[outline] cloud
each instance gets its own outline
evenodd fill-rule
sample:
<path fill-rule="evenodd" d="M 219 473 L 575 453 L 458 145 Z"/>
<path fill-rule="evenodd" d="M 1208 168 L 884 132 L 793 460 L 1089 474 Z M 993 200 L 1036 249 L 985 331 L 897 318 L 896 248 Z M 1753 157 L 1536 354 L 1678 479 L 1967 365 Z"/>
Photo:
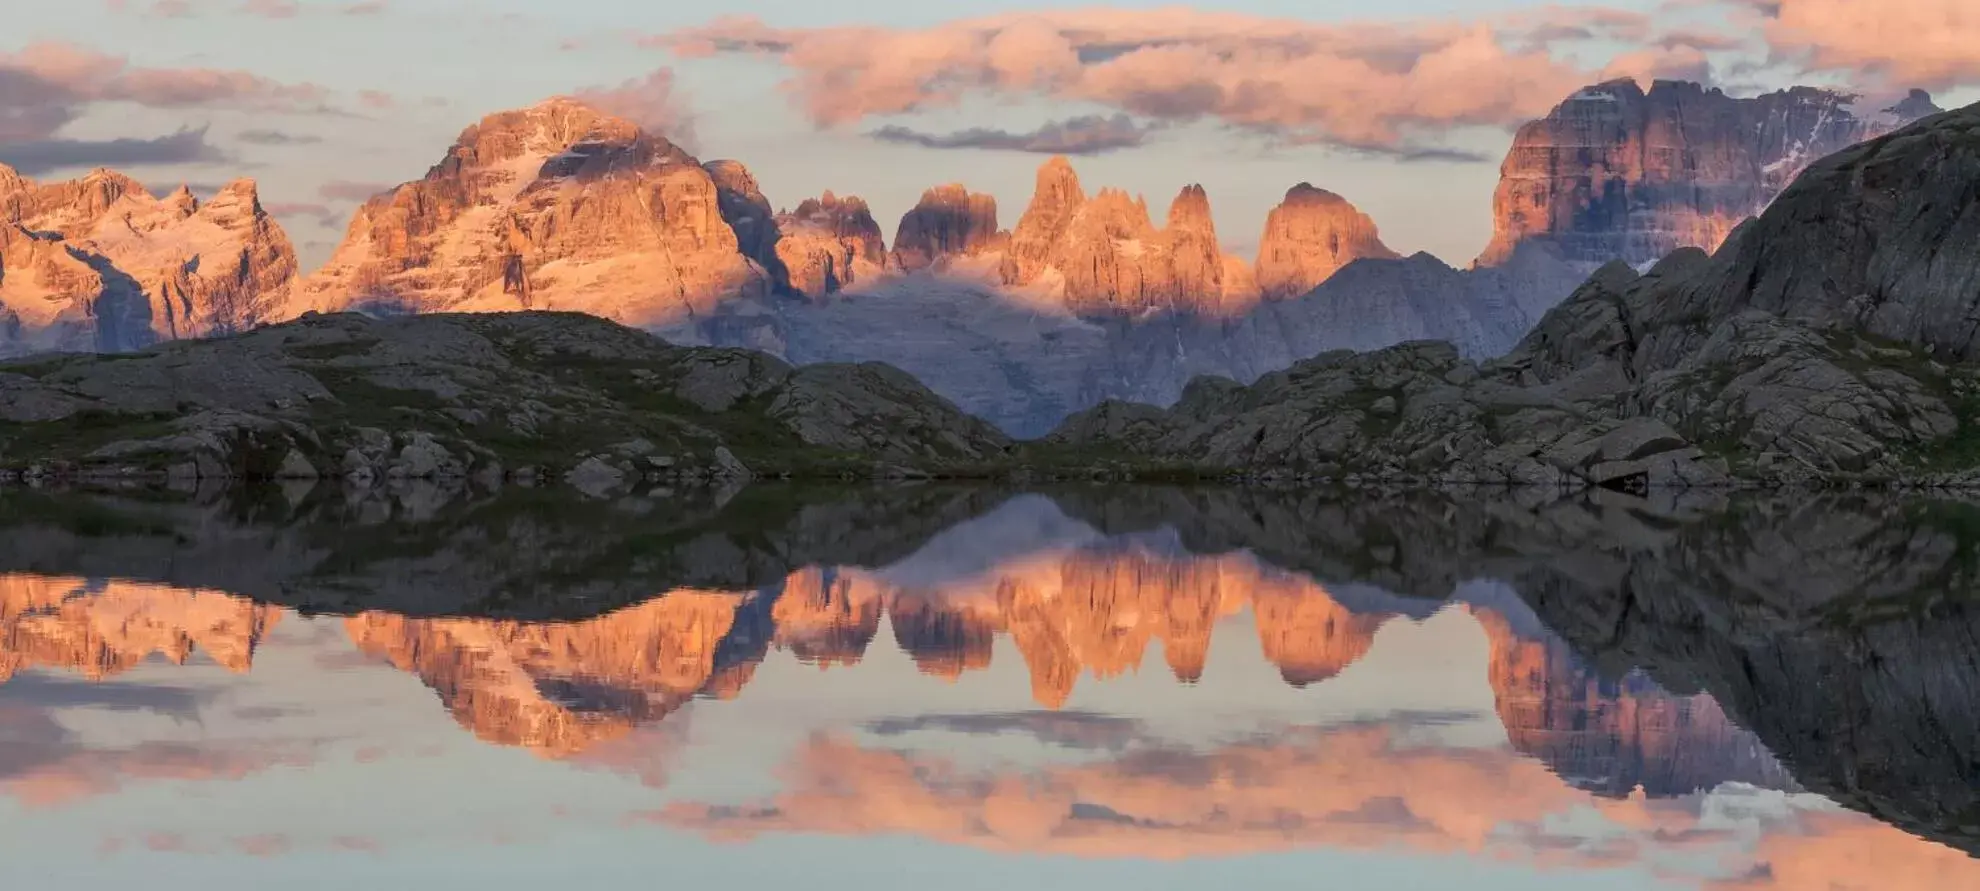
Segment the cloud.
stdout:
<path fill-rule="evenodd" d="M 1444 163 L 1459 164 L 1492 163 L 1498 160 L 1495 156 L 1482 152 L 1443 146 L 1402 144 L 1398 145 L 1342 145 L 1338 147 L 1354 154 L 1406 163 Z"/>
<path fill-rule="evenodd" d="M 1966 0 L 1746 0 L 1763 17 L 1765 38 L 1776 54 L 1809 71 L 1861 73 L 1882 81 L 1881 86 L 1941 89 L 1980 81 L 1980 5 Z"/>
<path fill-rule="evenodd" d="M 1567 33 L 1605 39 L 1648 32 L 1642 15 L 1605 10 L 1560 10 L 1501 25 L 1428 22 L 1390 25 L 1331 25 L 1175 8 L 1155 11 L 1085 10 L 991 17 L 916 29 L 849 27 L 780 29 L 750 18 L 732 18 L 643 40 L 686 57 L 723 53 L 775 56 L 792 73 L 784 86 L 805 114 L 819 127 L 844 126 L 872 117 L 954 106 L 971 96 L 1038 97 L 1099 104 L 1158 122 L 1216 119 L 1241 128 L 1345 145 L 1398 145 L 1417 134 L 1475 125 L 1510 127 L 1545 113 L 1560 97 L 1591 81 L 1594 73 L 1548 55 L 1546 34 Z"/>
<path fill-rule="evenodd" d="M 357 95 L 360 104 L 367 108 L 377 110 L 388 110 L 396 107 L 396 100 L 391 94 L 383 91 L 368 89 L 360 91 Z"/>
<path fill-rule="evenodd" d="M 256 145 L 271 146 L 317 144 L 325 141 L 320 137 L 308 134 L 299 134 L 271 129 L 252 129 L 242 131 L 235 136 L 241 142 Z"/>
<path fill-rule="evenodd" d="M 240 8 L 241 12 L 253 16 L 276 19 L 295 18 L 301 11 L 301 7 L 292 0 L 248 0 Z"/>
<path fill-rule="evenodd" d="M 393 186 L 385 183 L 339 180 L 332 180 L 321 185 L 318 189 L 318 196 L 330 201 L 354 202 L 361 203 L 367 201 L 374 196 L 392 190 Z"/>
<path fill-rule="evenodd" d="M 269 204 L 264 207 L 265 211 L 279 220 L 295 218 L 304 218 L 322 227 L 334 229 L 342 226 L 345 219 L 344 214 L 325 204 L 315 203 L 290 202 Z"/>
<path fill-rule="evenodd" d="M 65 169 L 85 169 L 97 167 L 158 166 L 226 162 L 230 157 L 206 140 L 207 129 L 183 129 L 171 135 L 148 139 L 124 138 L 105 140 L 56 139 L 0 143 L 0 161 L 29 176 Z"/>
<path fill-rule="evenodd" d="M 695 114 L 680 91 L 672 68 L 661 67 L 642 77 L 630 79 L 616 86 L 584 88 L 574 96 L 610 114 L 628 119 L 650 133 L 664 136 L 672 142 L 691 148 L 695 141 Z"/>
<path fill-rule="evenodd" d="M 936 149 L 985 149 L 1061 155 L 1093 155 L 1141 146 L 1157 127 L 1140 125 L 1129 115 L 1123 113 L 1111 116 L 1089 115 L 1049 122 L 1031 131 L 1014 131 L 990 128 L 972 128 L 949 133 L 928 133 L 897 125 L 884 126 L 867 134 L 877 140 Z"/>
<path fill-rule="evenodd" d="M 314 85 L 286 85 L 242 71 L 199 68 L 149 68 L 133 66 L 124 58 L 64 43 L 37 43 L 13 53 L 0 53 L 0 144 L 48 140 L 95 103 L 125 102 L 156 108 L 229 107 L 273 112 L 322 110 L 326 92 Z"/>
<path fill-rule="evenodd" d="M 1967 0 L 1665 0 L 1701 14 L 1677 25 L 1639 11 L 1612 8 L 1548 6 L 1469 21 L 1327 24 L 1175 7 L 1156 10 L 1087 9 L 1000 15 L 915 28 L 860 26 L 780 28 L 743 16 L 641 38 L 640 43 L 689 58 L 721 54 L 773 57 L 789 72 L 783 89 L 815 126 L 847 127 L 870 119 L 959 106 L 972 98 L 1057 100 L 1098 105 L 1156 123 L 1209 119 L 1276 138 L 1409 153 L 1453 129 L 1476 126 L 1509 128 L 1542 115 L 1574 89 L 1614 76 L 1714 81 L 1720 66 L 1735 73 L 1764 60 L 1785 63 L 1808 73 L 1839 74 L 1850 88 L 1980 85 L 1980 5 Z M 942 146 L 945 139 L 892 121 L 880 137 Z M 964 143 L 1001 142 L 995 129 L 952 134 Z"/>
<path fill-rule="evenodd" d="M 106 0 L 105 6 L 111 13 L 132 14 L 156 18 L 191 18 L 215 12 L 230 12 L 257 18 L 280 20 L 294 19 L 306 14 L 331 13 L 352 16 L 378 15 L 389 11 L 389 3 L 384 0 L 362 0 L 335 6 L 306 6 L 296 0 L 242 0 L 236 3 L 225 3 L 221 0 L 152 0 L 148 3 L 131 0 Z"/>

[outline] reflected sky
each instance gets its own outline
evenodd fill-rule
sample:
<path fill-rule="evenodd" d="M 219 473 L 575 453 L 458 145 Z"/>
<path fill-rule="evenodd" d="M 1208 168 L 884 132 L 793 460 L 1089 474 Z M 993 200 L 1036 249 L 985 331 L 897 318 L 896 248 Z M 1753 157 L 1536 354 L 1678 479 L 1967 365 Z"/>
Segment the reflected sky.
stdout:
<path fill-rule="evenodd" d="M 557 622 L 369 611 L 313 617 L 220 590 L 31 573 L 0 576 L 0 880 L 15 888 L 58 879 L 68 888 L 350 887 L 366 882 L 496 888 L 672 881 L 838 888 L 1195 887 L 1211 881 L 1257 887 L 1922 889 L 1980 887 L 1976 861 L 1813 795 L 1708 694 L 1671 694 L 1642 672 L 1598 672 L 1501 582 L 1464 582 L 1444 602 L 1401 597 L 1368 585 L 1324 585 L 1243 551 L 1194 555 L 1168 530 L 1106 535 L 1039 497 L 1020 497 L 932 536 L 907 556 L 876 567 L 806 566 L 763 588 L 671 590 L 589 619 Z"/>

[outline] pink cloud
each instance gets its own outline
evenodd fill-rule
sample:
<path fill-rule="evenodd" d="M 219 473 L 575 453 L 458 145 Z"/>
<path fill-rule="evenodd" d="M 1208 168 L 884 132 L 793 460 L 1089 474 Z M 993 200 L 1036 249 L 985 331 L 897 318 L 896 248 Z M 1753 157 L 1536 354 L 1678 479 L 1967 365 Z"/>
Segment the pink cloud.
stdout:
<path fill-rule="evenodd" d="M 249 15 L 265 18 L 283 19 L 296 17 L 301 11 L 300 6 L 292 0 L 248 0 L 241 6 L 241 11 Z"/>
<path fill-rule="evenodd" d="M 232 844 L 236 849 L 245 854 L 258 857 L 273 857 L 287 853 L 293 845 L 287 836 L 279 834 L 263 834 L 233 839 Z"/>
<path fill-rule="evenodd" d="M 1428 22 L 1390 25 L 1330 25 L 1176 8 L 1155 11 L 1087 10 L 993 17 L 917 29 L 862 27 L 779 29 L 748 18 L 731 18 L 641 41 L 689 57 L 723 52 L 776 56 L 792 73 L 785 87 L 806 115 L 821 128 L 954 105 L 969 96 L 1038 97 L 1087 102 L 1166 121 L 1209 119 L 1278 135 L 1360 145 L 1400 145 L 1414 132 L 1470 125 L 1511 126 L 1538 115 L 1597 74 L 1550 56 L 1547 44 L 1561 36 L 1607 37 L 1647 35 L 1647 20 L 1638 13 L 1566 9 L 1528 13 L 1503 25 Z"/>
<path fill-rule="evenodd" d="M 89 103 L 126 102 L 157 108 L 234 107 L 265 111 L 320 111 L 327 95 L 320 86 L 284 84 L 243 71 L 197 68 L 149 68 L 132 66 L 127 59 L 66 43 L 36 43 L 12 53 L 0 52 L 0 141 L 45 140 L 78 117 Z"/>
<path fill-rule="evenodd" d="M 680 91 L 673 70 L 662 67 L 642 77 L 628 80 L 616 86 L 587 88 L 578 92 L 575 97 L 611 114 L 628 119 L 650 133 L 663 136 L 675 143 L 692 148 L 695 136 L 695 115 Z"/>
<path fill-rule="evenodd" d="M 1884 86 L 1938 88 L 1980 81 L 1980 5 L 1968 0 L 1874 0 L 1745 0 L 1757 7 L 1765 18 L 1765 37 L 1776 52 L 1792 57 L 1809 70 L 1859 72 L 1885 80 Z"/>

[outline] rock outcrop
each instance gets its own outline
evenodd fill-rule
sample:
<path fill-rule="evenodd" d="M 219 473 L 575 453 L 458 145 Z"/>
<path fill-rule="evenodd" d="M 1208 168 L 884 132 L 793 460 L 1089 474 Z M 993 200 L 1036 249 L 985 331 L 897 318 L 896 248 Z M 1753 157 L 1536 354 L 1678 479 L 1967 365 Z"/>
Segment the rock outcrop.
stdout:
<path fill-rule="evenodd" d="M 986 463 L 1004 456 L 1009 440 L 896 370 L 882 366 L 817 365 L 796 369 L 772 357 L 740 350 L 679 348 L 639 331 L 579 313 L 412 316 L 382 320 L 351 314 L 312 317 L 239 335 L 119 357 L 76 356 L 0 369 L 0 465 L 13 472 L 206 478 L 349 477 L 357 479 L 495 476 L 527 467 L 539 475 L 556 473 L 587 491 L 615 489 L 648 478 L 743 482 L 754 473 L 876 474 L 876 464 L 899 469 Z"/>
<path fill-rule="evenodd" d="M 1684 246 L 1715 250 L 1742 220 L 1760 213 L 1805 168 L 1819 158 L 1938 111 L 1922 91 L 1878 114 L 1858 115 L 1851 94 L 1801 86 L 1742 100 L 1694 83 L 1658 80 L 1647 93 L 1627 78 L 1585 88 L 1559 105 L 1546 117 L 1521 128 L 1504 163 L 1494 203 L 1495 236 L 1478 262 L 1488 265 L 1504 261 L 1518 244 L 1533 241 L 1551 242 L 1571 261 L 1601 264 L 1615 259 L 1640 267 Z"/>
<path fill-rule="evenodd" d="M 827 190 L 819 199 L 806 199 L 795 210 L 776 216 L 777 239 L 774 250 L 791 290 L 811 299 L 823 298 L 856 283 L 874 281 L 886 268 L 887 254 L 881 231 L 864 200 L 854 197 L 839 197 Z"/>
<path fill-rule="evenodd" d="M 281 228 L 261 207 L 253 181 L 235 180 L 204 203 L 183 187 L 161 200 L 125 175 L 100 169 L 72 182 L 38 185 L 0 166 L 0 356 L 48 350 L 130 350 L 161 341 L 239 332 L 278 318 L 298 270 L 294 250 Z"/>
<path fill-rule="evenodd" d="M 1322 355 L 1243 387 L 1231 380 L 1198 379 L 1173 410 L 1115 403 L 1076 417 L 1052 437 L 1061 446 L 1141 454 L 1228 470 L 1265 470 L 1314 475 L 1629 487 L 1714 484 L 1738 477 L 1784 480 L 1870 479 L 1967 484 L 1978 482 L 1971 408 L 1980 395 L 1972 319 L 1980 306 L 1980 106 L 1932 117 L 1811 166 L 1757 221 L 1740 229 L 1714 257 L 1691 248 L 1677 252 L 1644 275 L 1613 262 L 1546 316 L 1510 355 L 1480 365 L 1462 360 L 1449 344 L 1409 344 L 1374 353 Z"/>
<path fill-rule="evenodd" d="M 1036 175 L 1033 196 L 1012 232 L 1009 245 L 1001 267 L 1002 280 L 1009 285 L 1027 285 L 1039 279 L 1048 269 L 1074 217 L 1086 203 L 1087 196 L 1068 159 L 1055 156 L 1040 167 Z"/>
<path fill-rule="evenodd" d="M 491 115 L 463 132 L 447 156 L 422 179 L 377 196 L 361 207 L 331 261 L 301 284 L 294 311 L 362 309 L 381 312 L 495 311 L 536 309 L 581 311 L 629 324 L 654 325 L 709 309 L 725 298 L 763 293 L 772 284 L 764 268 L 746 257 L 733 224 L 735 199 L 726 215 L 717 179 L 695 159 L 667 140 L 575 100 L 560 97 L 533 107 Z"/>
<path fill-rule="evenodd" d="M 1281 300 L 1303 295 L 1327 280 L 1346 265 L 1360 258 L 1395 258 L 1399 256 L 1382 243 L 1375 223 L 1341 196 L 1303 182 L 1288 190 L 1282 202 L 1268 213 L 1253 271 L 1260 296 L 1266 300 Z"/>
<path fill-rule="evenodd" d="M 1013 232 L 1000 272 L 1004 284 L 1014 287 L 1042 287 L 1054 293 L 1071 312 L 1082 317 L 1134 317 L 1150 311 L 1184 314 L 1213 314 L 1223 305 L 1225 266 L 1206 194 L 1200 185 L 1186 186 L 1171 204 L 1165 228 L 1155 227 L 1145 200 L 1109 187 L 1088 198 L 1069 162 L 1056 156 L 1040 168 L 1033 199 Z"/>
<path fill-rule="evenodd" d="M 902 216 L 896 232 L 892 257 L 894 267 L 909 273 L 942 266 L 945 261 L 959 257 L 974 257 L 1003 250 L 1011 235 L 999 229 L 996 200 L 992 195 L 973 193 L 960 184 L 947 184 L 925 191 L 916 205 Z"/>

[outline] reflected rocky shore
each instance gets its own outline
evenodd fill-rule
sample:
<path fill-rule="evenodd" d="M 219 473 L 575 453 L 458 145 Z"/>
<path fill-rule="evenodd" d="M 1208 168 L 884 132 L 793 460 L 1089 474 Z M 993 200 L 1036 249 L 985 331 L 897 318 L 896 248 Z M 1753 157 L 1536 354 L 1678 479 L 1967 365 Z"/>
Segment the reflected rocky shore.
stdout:
<path fill-rule="evenodd" d="M 848 489 L 753 486 L 721 496 L 589 500 L 540 489 L 476 495 L 429 489 L 218 492 L 187 500 L 10 490 L 0 494 L 0 664 L 112 675 L 157 652 L 181 662 L 195 649 L 241 671 L 283 608 L 344 616 L 344 632 L 360 650 L 422 679 L 460 723 L 486 740 L 563 758 L 663 719 L 694 699 L 746 696 L 752 673 L 775 650 L 819 666 L 857 665 L 886 633 L 923 673 L 955 679 L 987 667 L 1002 639 L 1021 657 L 1039 708 L 1061 708 L 1082 680 L 1134 672 L 1155 649 L 1177 682 L 1196 682 L 1212 647 L 1253 646 L 1291 686 L 1324 685 L 1363 658 L 1384 624 L 1463 609 L 1485 630 L 1495 709 L 1513 747 L 1580 790 L 1606 797 L 1687 795 L 1730 782 L 1781 790 L 1808 789 L 1925 838 L 1980 851 L 1980 615 L 1974 587 L 1980 506 L 1959 500 L 1746 496 L 1660 503 L 1618 495 L 1553 501 L 1145 487 L 1009 490 L 931 485 Z M 1214 632 L 1222 618 L 1248 613 L 1257 634 L 1249 643 Z"/>

